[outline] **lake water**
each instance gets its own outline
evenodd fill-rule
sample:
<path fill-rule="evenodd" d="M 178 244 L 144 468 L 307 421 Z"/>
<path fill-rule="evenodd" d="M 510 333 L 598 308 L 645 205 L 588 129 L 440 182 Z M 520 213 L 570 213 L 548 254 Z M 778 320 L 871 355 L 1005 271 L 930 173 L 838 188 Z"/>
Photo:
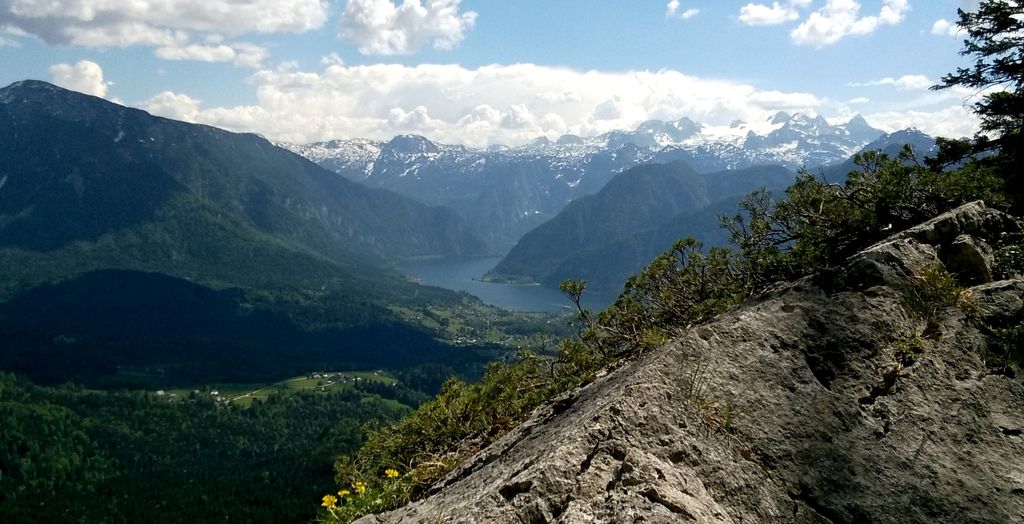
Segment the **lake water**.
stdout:
<path fill-rule="evenodd" d="M 485 303 L 511 310 L 556 312 L 571 307 L 571 302 L 558 290 L 535 285 L 523 285 L 503 283 L 480 282 L 480 278 L 500 261 L 500 257 L 476 258 L 464 258 L 463 257 L 400 261 L 397 268 L 406 273 L 418 277 L 424 284 L 459 291 L 464 291 L 478 297 Z"/>

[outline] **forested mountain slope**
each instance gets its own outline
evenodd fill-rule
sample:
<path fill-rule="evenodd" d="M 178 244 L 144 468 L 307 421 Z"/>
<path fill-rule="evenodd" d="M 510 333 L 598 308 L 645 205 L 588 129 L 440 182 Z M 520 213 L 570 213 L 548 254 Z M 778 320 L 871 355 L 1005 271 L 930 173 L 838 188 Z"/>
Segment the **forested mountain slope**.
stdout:
<path fill-rule="evenodd" d="M 379 257 L 478 253 L 482 246 L 453 212 L 427 206 L 382 190 L 367 188 L 339 177 L 255 135 L 231 133 L 214 128 L 164 119 L 42 82 L 25 81 L 0 89 L 0 242 L 8 286 L 15 280 L 29 282 L 89 269 L 116 268 L 158 271 L 198 280 L 248 284 L 338 278 L 351 273 L 376 274 Z"/>
<path fill-rule="evenodd" d="M 571 203 L 556 217 L 526 234 L 515 247 L 489 274 L 488 278 L 535 281 L 555 288 L 564 279 L 585 279 L 592 294 L 612 298 L 617 295 L 628 276 L 640 270 L 644 264 L 678 239 L 690 235 L 714 246 L 728 242 L 719 225 L 718 214 L 736 214 L 739 200 L 746 193 L 761 188 L 780 190 L 792 183 L 795 177 L 793 172 L 778 166 L 764 166 L 706 174 L 698 174 L 684 160 L 667 164 L 652 164 L 639 166 L 616 176 L 597 194 L 581 198 Z"/>
<path fill-rule="evenodd" d="M 393 305 L 457 304 L 463 299 L 453 293 L 417 286 L 387 267 L 389 257 L 479 253 L 483 246 L 454 212 L 346 180 L 259 137 L 165 119 L 38 81 L 21 81 L 0 90 L 0 274 L 0 366 L 45 382 L 71 381 L 113 387 L 145 387 L 216 380 L 257 381 L 320 367 L 404 365 L 433 360 L 457 364 L 480 357 L 435 340 L 436 334 L 398 318 L 389 308 Z"/>

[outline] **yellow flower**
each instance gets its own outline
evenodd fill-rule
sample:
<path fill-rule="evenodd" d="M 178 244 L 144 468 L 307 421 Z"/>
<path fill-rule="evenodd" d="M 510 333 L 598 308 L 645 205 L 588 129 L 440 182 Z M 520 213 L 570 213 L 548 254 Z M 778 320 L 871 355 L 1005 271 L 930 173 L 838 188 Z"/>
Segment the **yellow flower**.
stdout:
<path fill-rule="evenodd" d="M 365 493 L 366 489 L 365 485 L 361 482 L 355 482 L 353 488 L 356 493 L 360 494 Z"/>
<path fill-rule="evenodd" d="M 329 508 L 334 508 L 337 503 L 337 498 L 332 495 L 328 494 L 323 497 L 322 502 L 322 507 Z"/>
<path fill-rule="evenodd" d="M 390 468 L 385 471 L 385 473 L 386 477 L 391 478 L 396 478 L 399 476 L 399 472 L 396 469 Z"/>
<path fill-rule="evenodd" d="M 339 497 L 340 497 L 344 498 L 349 496 L 351 492 L 347 489 L 343 489 L 338 492 Z"/>

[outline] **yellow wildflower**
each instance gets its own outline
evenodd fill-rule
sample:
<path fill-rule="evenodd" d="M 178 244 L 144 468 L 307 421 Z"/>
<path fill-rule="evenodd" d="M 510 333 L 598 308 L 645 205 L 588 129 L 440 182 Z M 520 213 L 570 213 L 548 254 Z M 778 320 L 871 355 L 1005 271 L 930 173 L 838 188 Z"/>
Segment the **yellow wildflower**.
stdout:
<path fill-rule="evenodd" d="M 355 482 L 354 486 L 353 487 L 354 491 L 358 494 L 363 494 L 366 490 L 364 483 L 360 482 Z"/>
<path fill-rule="evenodd" d="M 323 497 L 322 502 L 322 507 L 328 508 L 332 508 L 336 507 L 337 502 L 337 498 L 332 495 L 328 494 Z"/>
<path fill-rule="evenodd" d="M 399 472 L 396 469 L 390 468 L 385 471 L 385 473 L 386 477 L 391 478 L 396 478 L 399 476 Z"/>
<path fill-rule="evenodd" d="M 347 489 L 343 489 L 338 492 L 339 497 L 344 498 L 349 496 L 351 492 Z"/>

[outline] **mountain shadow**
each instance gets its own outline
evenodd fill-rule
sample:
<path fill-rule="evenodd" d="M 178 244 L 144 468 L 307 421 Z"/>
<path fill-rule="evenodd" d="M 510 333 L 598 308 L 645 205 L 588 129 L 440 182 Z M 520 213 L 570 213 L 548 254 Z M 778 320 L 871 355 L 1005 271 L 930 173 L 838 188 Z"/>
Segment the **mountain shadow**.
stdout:
<path fill-rule="evenodd" d="M 262 382 L 319 369 L 370 369 L 378 367 L 398 368 L 425 362 L 442 362 L 461 369 L 483 358 L 471 348 L 455 348 L 435 339 L 434 334 L 399 322 L 387 311 L 371 302 L 327 294 L 317 297 L 299 293 L 270 295 L 238 289 L 213 289 L 166 275 L 133 271 L 107 270 L 88 273 L 67 281 L 35 287 L 0 307 L 0 336 L 5 342 L 0 352 L 0 368 L 20 373 L 41 384 L 72 382 L 105 387 L 151 387 L 219 382 Z"/>

